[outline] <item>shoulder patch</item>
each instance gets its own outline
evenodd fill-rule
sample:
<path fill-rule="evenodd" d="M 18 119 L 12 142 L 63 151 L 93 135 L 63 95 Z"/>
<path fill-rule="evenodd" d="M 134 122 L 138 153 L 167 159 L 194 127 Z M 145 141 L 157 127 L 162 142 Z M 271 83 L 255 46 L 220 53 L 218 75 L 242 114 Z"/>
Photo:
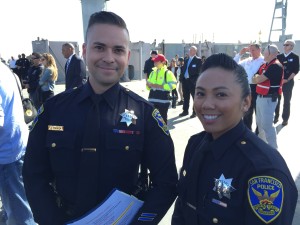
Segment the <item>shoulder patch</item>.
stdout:
<path fill-rule="evenodd" d="M 37 115 L 33 121 L 31 127 L 30 126 L 30 131 L 33 130 L 34 127 L 38 121 L 39 114 L 40 116 L 44 111 L 44 107 L 42 104 L 41 107 L 38 109 L 37 114 Z"/>
<path fill-rule="evenodd" d="M 158 125 L 163 131 L 166 135 L 170 135 L 169 131 L 165 122 L 162 117 L 160 113 L 157 109 L 154 109 L 154 111 L 152 113 L 153 118 L 157 121 Z"/>
<path fill-rule="evenodd" d="M 267 224 L 271 223 L 273 221 L 280 215 L 282 208 L 284 196 L 284 191 L 283 186 L 281 182 L 275 178 L 270 176 L 259 176 L 253 177 L 248 181 L 248 197 L 249 203 L 253 211 L 260 220 Z"/>

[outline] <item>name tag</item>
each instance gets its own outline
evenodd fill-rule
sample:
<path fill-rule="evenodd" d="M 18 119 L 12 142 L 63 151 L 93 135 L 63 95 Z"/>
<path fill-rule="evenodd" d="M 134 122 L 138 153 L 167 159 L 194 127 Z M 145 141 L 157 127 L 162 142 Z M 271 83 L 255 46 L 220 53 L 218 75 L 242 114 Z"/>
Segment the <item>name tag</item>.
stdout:
<path fill-rule="evenodd" d="M 64 131 L 64 127 L 62 126 L 60 126 L 48 125 L 48 130 L 55 131 Z"/>

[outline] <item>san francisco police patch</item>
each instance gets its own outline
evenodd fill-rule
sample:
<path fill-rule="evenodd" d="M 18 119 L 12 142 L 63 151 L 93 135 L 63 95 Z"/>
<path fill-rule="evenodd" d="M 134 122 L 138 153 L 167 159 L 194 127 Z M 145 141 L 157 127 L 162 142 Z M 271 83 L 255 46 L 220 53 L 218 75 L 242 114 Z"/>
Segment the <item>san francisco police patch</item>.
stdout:
<path fill-rule="evenodd" d="M 153 118 L 157 121 L 158 125 L 163 131 L 164 133 L 168 135 L 170 134 L 166 124 L 162 117 L 160 113 L 157 109 L 154 109 L 154 111 L 152 113 Z"/>
<path fill-rule="evenodd" d="M 281 182 L 275 178 L 270 176 L 258 176 L 251 178 L 248 182 L 248 197 L 249 203 L 251 207 L 254 212 L 259 218 L 261 220 L 267 224 L 271 223 L 273 221 L 280 215 L 283 203 L 284 196 L 284 192 L 283 187 Z"/>

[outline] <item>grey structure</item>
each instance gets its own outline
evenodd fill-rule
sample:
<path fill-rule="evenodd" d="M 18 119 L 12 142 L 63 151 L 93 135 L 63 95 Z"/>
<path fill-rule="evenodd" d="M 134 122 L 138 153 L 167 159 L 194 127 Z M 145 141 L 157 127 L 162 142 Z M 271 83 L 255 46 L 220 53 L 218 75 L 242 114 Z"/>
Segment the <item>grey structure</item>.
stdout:
<path fill-rule="evenodd" d="M 32 41 L 32 46 L 33 52 L 44 53 L 50 53 L 55 58 L 57 67 L 58 69 L 58 79 L 56 83 L 60 84 L 65 82 L 65 76 L 64 67 L 67 60 L 66 60 L 62 54 L 62 45 L 67 42 L 73 44 L 75 48 L 75 51 L 78 56 L 81 56 L 79 49 L 78 43 L 73 41 L 51 41 L 43 39 L 41 41 L 38 37 L 38 39 L 34 41 Z"/>

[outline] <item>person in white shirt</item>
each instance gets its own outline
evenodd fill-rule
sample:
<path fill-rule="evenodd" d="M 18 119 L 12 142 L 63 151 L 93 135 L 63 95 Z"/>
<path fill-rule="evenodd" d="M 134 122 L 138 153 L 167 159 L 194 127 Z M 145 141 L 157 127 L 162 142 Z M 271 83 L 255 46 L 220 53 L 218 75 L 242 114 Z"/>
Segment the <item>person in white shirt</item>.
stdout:
<path fill-rule="evenodd" d="M 257 94 L 256 93 L 256 84 L 253 84 L 252 79 L 252 78 L 258 71 L 260 67 L 264 62 L 264 58 L 261 53 L 261 46 L 258 44 L 251 44 L 247 47 L 245 47 L 241 49 L 239 53 L 235 55 L 234 60 L 244 68 L 246 72 L 248 77 L 248 81 L 250 85 L 251 91 L 252 100 L 251 101 L 251 105 L 247 113 L 244 115 L 243 120 L 246 126 L 251 130 L 252 130 L 253 113 L 255 111 Z M 245 59 L 241 60 L 241 58 L 246 52 L 250 52 L 251 56 Z"/>
<path fill-rule="evenodd" d="M 12 55 L 11 58 L 9 61 L 9 66 L 12 71 L 15 72 L 17 66 L 16 65 L 16 61 Z"/>

